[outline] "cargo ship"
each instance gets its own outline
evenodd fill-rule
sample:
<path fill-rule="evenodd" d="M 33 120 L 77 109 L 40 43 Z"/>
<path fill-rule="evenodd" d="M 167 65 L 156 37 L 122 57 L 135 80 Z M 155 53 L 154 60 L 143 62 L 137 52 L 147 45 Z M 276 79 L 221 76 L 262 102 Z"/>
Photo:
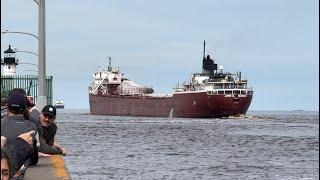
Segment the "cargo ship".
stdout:
<path fill-rule="evenodd" d="M 127 78 L 119 70 L 119 68 L 111 65 L 111 57 L 109 57 L 109 64 L 107 68 L 99 68 L 93 75 L 93 80 L 89 88 L 89 97 L 90 113 L 94 115 L 134 116 L 157 117 L 200 118 L 219 118 L 223 117 L 245 115 L 251 103 L 253 92 L 252 88 L 248 86 L 248 81 L 241 77 L 241 71 L 235 74 L 224 72 L 221 65 L 218 72 L 217 65 L 209 55 L 205 56 L 205 42 L 204 40 L 203 50 L 202 69 L 202 73 L 193 73 L 188 81 L 175 87 L 172 94 L 156 94 L 151 86 L 142 86 Z"/>

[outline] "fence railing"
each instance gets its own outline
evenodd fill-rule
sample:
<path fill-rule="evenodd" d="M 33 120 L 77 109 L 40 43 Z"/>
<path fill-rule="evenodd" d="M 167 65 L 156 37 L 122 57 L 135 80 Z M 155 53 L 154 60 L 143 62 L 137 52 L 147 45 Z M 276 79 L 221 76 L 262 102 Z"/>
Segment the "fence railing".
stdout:
<path fill-rule="evenodd" d="M 8 95 L 9 91 L 13 89 L 14 88 L 21 88 L 25 90 L 27 94 L 28 95 L 33 96 L 35 102 L 37 101 L 38 93 L 38 76 L 32 75 L 1 75 L 1 98 L 5 97 Z M 53 100 L 52 94 L 52 90 L 53 76 L 47 76 L 46 79 L 46 92 L 47 102 L 48 104 L 52 104 Z"/>

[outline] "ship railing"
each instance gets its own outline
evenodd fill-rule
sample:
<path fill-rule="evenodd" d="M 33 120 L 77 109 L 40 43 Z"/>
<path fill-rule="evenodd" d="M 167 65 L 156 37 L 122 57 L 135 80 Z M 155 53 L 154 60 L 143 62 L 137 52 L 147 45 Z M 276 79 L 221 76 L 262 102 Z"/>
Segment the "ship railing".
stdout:
<path fill-rule="evenodd" d="M 154 97 L 161 98 L 172 97 L 172 94 L 151 94 L 137 93 L 134 93 L 130 94 L 119 94 L 120 96 L 127 97 Z"/>
<path fill-rule="evenodd" d="M 192 91 L 196 91 L 211 90 L 211 89 L 214 90 L 221 90 L 219 89 L 226 90 L 245 90 L 249 89 L 252 90 L 252 87 L 251 89 L 246 86 L 190 86 L 186 88 L 173 88 L 174 92 L 179 92 Z"/>
<path fill-rule="evenodd" d="M 249 88 L 245 85 L 226 85 L 222 86 L 212 85 L 214 86 L 210 86 L 214 89 L 246 89 Z"/>
<path fill-rule="evenodd" d="M 185 91 L 185 89 L 181 87 L 180 87 L 173 88 L 173 91 L 176 92 L 181 92 Z"/>
<path fill-rule="evenodd" d="M 241 82 L 237 82 L 231 81 L 233 82 L 227 81 L 225 82 L 209 82 L 207 83 L 213 86 L 213 87 L 224 88 L 230 87 L 235 88 L 239 88 L 243 87 L 245 88 L 247 87 L 247 83 Z"/>
<path fill-rule="evenodd" d="M 144 96 L 149 97 L 159 97 L 160 98 L 171 97 L 174 95 L 170 94 L 147 94 Z"/>
<path fill-rule="evenodd" d="M 252 95 L 253 93 L 252 89 L 244 89 L 246 90 L 242 89 L 221 89 L 217 90 L 207 91 L 207 94 L 210 95 L 218 95 L 216 94 L 221 95 L 235 94 L 242 95 Z"/>

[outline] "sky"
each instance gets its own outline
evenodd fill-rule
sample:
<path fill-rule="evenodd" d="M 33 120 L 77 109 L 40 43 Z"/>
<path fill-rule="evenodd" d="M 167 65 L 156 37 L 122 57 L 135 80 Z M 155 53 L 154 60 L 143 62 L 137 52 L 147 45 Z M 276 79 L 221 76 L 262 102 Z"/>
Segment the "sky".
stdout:
<path fill-rule="evenodd" d="M 174 0 L 126 0 L 46 0 L 46 43 L 47 75 L 53 76 L 53 99 L 63 99 L 66 108 L 89 109 L 88 87 L 92 80 L 92 75 L 97 68 L 107 66 L 107 56 L 112 56 L 112 65 L 119 66 L 121 71 L 129 78 L 139 84 L 153 86 L 156 93 L 171 93 L 176 84 L 186 81 L 192 73 L 201 72 L 202 62 L 203 40 L 206 40 L 206 50 L 215 60 L 218 65 L 223 65 L 225 72 L 242 72 L 243 77 L 247 78 L 254 91 L 254 95 L 249 110 L 292 110 L 302 108 L 306 110 L 319 110 L 319 0 Z M 38 6 L 31 0 L 1 0 L 1 31 L 19 31 L 38 34 Z M 7 49 L 9 44 L 20 50 L 37 52 L 38 44 L 35 38 L 19 34 L 1 34 L 1 52 Z M 18 68 L 18 74 L 36 74 L 36 66 L 21 64 Z M 16 53 L 20 62 L 37 63 L 37 57 L 31 54 Z"/>

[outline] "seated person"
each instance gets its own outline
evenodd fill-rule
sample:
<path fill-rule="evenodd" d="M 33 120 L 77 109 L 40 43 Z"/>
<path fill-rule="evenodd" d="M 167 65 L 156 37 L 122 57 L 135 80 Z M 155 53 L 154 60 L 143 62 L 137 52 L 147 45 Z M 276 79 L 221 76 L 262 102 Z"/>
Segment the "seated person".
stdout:
<path fill-rule="evenodd" d="M 59 154 L 66 155 L 66 150 L 65 148 L 54 145 L 54 138 L 57 130 L 57 126 L 54 122 L 56 118 L 56 109 L 55 107 L 51 105 L 46 105 L 42 110 L 40 114 L 35 108 L 31 110 L 29 119 L 34 122 L 37 126 L 39 135 L 40 147 L 39 151 L 42 153 L 54 155 L 55 154 Z"/>

